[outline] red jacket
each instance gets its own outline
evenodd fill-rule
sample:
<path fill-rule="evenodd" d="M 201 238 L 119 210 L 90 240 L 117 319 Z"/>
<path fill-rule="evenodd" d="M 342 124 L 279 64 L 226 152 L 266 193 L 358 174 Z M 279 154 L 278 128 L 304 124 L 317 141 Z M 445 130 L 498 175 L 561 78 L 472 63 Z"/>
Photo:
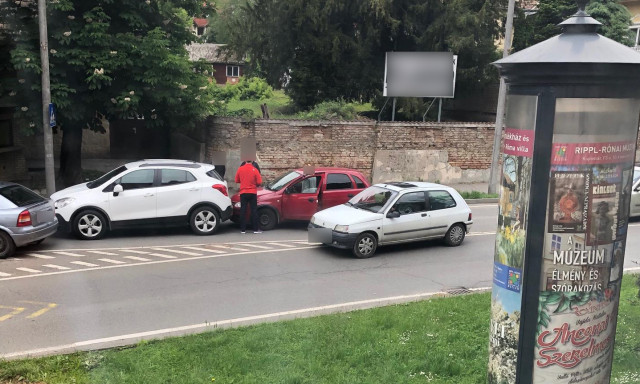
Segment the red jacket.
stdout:
<path fill-rule="evenodd" d="M 239 194 L 257 194 L 257 186 L 262 184 L 262 179 L 260 173 L 249 161 L 239 168 L 236 174 L 235 178 L 235 182 L 240 184 Z"/>

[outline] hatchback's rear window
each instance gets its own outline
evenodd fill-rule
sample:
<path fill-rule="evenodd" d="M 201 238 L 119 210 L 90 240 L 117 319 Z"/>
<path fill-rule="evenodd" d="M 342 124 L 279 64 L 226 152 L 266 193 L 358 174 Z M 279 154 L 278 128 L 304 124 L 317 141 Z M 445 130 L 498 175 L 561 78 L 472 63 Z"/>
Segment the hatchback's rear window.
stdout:
<path fill-rule="evenodd" d="M 22 207 L 41 202 L 46 200 L 44 198 L 28 189 L 19 185 L 14 185 L 6 187 L 0 189 L 0 195 L 7 199 L 12 203 L 19 207 Z"/>

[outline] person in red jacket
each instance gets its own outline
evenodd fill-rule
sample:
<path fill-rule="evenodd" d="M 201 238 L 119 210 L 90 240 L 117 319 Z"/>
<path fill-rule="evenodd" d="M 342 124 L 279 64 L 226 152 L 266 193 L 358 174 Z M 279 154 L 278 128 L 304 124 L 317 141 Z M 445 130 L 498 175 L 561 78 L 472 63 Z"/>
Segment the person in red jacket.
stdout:
<path fill-rule="evenodd" d="M 240 198 L 241 206 L 240 215 L 241 233 L 246 233 L 246 213 L 247 205 L 250 205 L 250 214 L 254 233 L 262 233 L 258 225 L 257 202 L 257 187 L 262 184 L 262 179 L 260 173 L 256 168 L 251 161 L 244 161 L 238 170 L 235 177 L 235 182 L 240 184 Z"/>

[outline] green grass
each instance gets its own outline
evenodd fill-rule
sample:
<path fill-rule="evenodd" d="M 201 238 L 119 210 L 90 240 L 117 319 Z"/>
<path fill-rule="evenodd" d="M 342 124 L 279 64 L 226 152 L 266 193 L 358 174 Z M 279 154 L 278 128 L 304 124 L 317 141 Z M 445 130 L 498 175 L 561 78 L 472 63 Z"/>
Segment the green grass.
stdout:
<path fill-rule="evenodd" d="M 471 199 L 492 198 L 497 198 L 500 196 L 497 194 L 490 194 L 482 192 L 476 191 L 470 191 L 472 192 L 467 191 L 463 191 L 459 193 L 461 194 L 461 196 L 465 199 Z"/>
<path fill-rule="evenodd" d="M 26 382 L 63 383 L 282 383 L 454 383 L 459 384 L 484 383 L 488 356 L 489 310 L 490 294 L 477 294 L 468 296 L 427 300 L 420 302 L 333 315 L 217 331 L 179 338 L 140 343 L 134 347 L 18 361 L 0 362 L 0 381 L 23 378 Z M 640 320 L 640 304 L 633 276 L 624 276 L 612 383 L 639 383 L 638 368 L 640 364 L 640 335 L 637 331 Z"/>

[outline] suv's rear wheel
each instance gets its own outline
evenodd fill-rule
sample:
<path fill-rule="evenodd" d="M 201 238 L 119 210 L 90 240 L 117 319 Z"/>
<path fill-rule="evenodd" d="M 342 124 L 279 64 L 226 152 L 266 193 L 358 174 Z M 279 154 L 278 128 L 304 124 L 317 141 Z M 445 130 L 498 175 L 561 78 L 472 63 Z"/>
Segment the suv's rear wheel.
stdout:
<path fill-rule="evenodd" d="M 75 216 L 72 226 L 74 233 L 79 239 L 86 240 L 95 240 L 103 238 L 107 231 L 107 220 L 103 214 L 95 210 L 84 210 Z"/>
<path fill-rule="evenodd" d="M 6 232 L 0 231 L 0 259 L 5 258 L 12 256 L 15 250 L 15 244 L 12 239 Z"/>
<path fill-rule="evenodd" d="M 377 248 L 377 239 L 373 234 L 369 233 L 361 233 L 357 238 L 354 244 L 353 249 L 353 253 L 356 257 L 361 258 L 368 258 L 373 256 Z"/>
<path fill-rule="evenodd" d="M 204 206 L 206 207 L 200 207 L 193 211 L 190 217 L 190 226 L 193 232 L 197 235 L 210 235 L 215 233 L 219 225 L 220 221 L 218 212 L 212 207 Z"/>
<path fill-rule="evenodd" d="M 275 213 L 270 209 L 266 208 L 258 209 L 258 214 L 259 224 L 262 230 L 268 231 L 274 229 L 277 223 L 277 217 Z"/>

